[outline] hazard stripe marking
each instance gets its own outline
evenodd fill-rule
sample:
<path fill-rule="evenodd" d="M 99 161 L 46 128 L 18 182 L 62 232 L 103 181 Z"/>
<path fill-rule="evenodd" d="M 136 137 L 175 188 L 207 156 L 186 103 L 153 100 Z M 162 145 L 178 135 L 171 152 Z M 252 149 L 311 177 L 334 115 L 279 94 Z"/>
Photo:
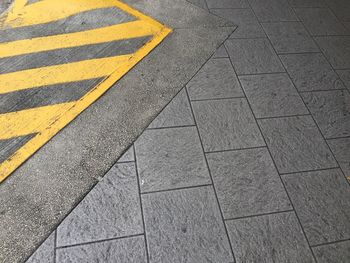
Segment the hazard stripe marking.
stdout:
<path fill-rule="evenodd" d="M 172 30 L 164 25 L 121 2 L 116 0 L 43 0 L 30 3 L 26 0 L 15 0 L 8 10 L 0 15 L 0 31 L 7 32 L 21 28 L 27 38 L 13 41 L 0 43 L 0 59 L 4 59 L 0 69 L 0 102 L 3 106 L 0 115 L 0 150 L 0 160 L 6 159 L 0 162 L 0 182 L 7 178 L 13 171 L 70 122 L 95 101 L 136 64 L 161 42 Z M 115 14 L 95 18 L 100 20 L 108 19 L 116 20 L 115 24 L 101 23 L 101 27 L 89 29 L 78 30 L 66 33 L 63 28 L 57 29 L 58 34 L 54 34 L 55 30 L 49 30 L 51 25 L 64 20 L 62 27 L 69 26 L 69 19 L 79 20 L 79 15 L 86 17 L 87 12 L 94 12 L 108 8 L 115 8 Z M 90 45 L 96 45 L 84 57 L 70 56 L 69 49 L 74 48 L 82 48 L 82 52 Z M 91 85 L 81 88 L 82 92 L 78 97 L 67 83 L 74 83 L 78 85 Z M 52 92 L 57 87 L 64 89 L 64 100 L 60 102 L 55 97 L 58 93 Z M 20 104 L 24 96 L 31 96 L 25 102 L 29 102 L 22 110 L 14 111 L 14 109 L 21 109 Z M 41 36 L 36 29 L 38 25 L 48 28 Z M 116 47 L 108 52 L 102 52 L 109 49 L 109 43 L 114 43 L 120 41 Z M 28 63 L 24 61 L 26 55 L 35 58 Z M 140 41 L 140 37 L 147 37 L 144 41 Z M 43 52 L 51 52 L 42 56 Z M 34 32 L 31 38 L 30 30 Z M 46 32 L 53 33 L 49 36 Z M 125 20 L 126 16 L 131 19 Z"/>

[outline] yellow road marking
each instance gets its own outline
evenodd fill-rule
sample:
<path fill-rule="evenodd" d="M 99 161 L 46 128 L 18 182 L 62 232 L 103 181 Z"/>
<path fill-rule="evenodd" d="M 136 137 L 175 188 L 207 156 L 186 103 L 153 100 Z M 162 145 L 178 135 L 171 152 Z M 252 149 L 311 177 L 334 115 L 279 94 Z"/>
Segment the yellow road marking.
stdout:
<path fill-rule="evenodd" d="M 93 88 L 77 101 L 23 110 L 4 114 L 0 114 L 0 139 L 9 139 L 19 136 L 31 134 L 37 134 L 6 160 L 0 164 L 0 182 L 6 178 L 20 165 L 63 128 L 103 94 L 117 81 L 153 49 L 171 32 L 169 28 L 123 3 L 117 0 L 44 0 L 31 4 L 27 4 L 27 0 L 16 0 L 9 13 L 5 13 L 8 17 L 0 16 L 0 30 L 6 28 L 27 26 L 50 22 L 65 18 L 72 15 L 91 10 L 108 7 L 116 7 L 135 17 L 138 21 L 80 32 L 47 37 L 36 38 L 4 43 L 0 45 L 0 57 L 7 57 L 22 54 L 78 46 L 95 43 L 102 43 L 122 39 L 126 39 L 150 35 L 151 39 L 134 53 L 115 57 L 94 59 L 15 72 L 0 74 L 0 94 L 48 85 L 77 81 L 99 77 L 105 77 L 103 81 Z M 119 27 L 119 31 L 115 29 Z"/>
<path fill-rule="evenodd" d="M 78 62 L 45 67 L 13 72 L 0 75 L 0 82 L 2 85 L 0 90 L 0 94 L 43 86 L 77 81 L 90 79 L 108 76 L 120 65 L 130 59 L 132 55 L 123 55 L 121 56 L 110 57 L 104 58 L 87 60 Z"/>
<path fill-rule="evenodd" d="M 8 14 L 7 18 L 4 23 L 4 27 L 9 27 L 13 28 L 41 24 L 59 20 L 79 13 L 96 9 L 112 7 L 116 6 L 115 0 L 48 0 L 44 0 L 31 4 L 27 4 L 28 0 L 16 0 L 14 5 Z"/>
<path fill-rule="evenodd" d="M 74 102 L 68 103 L 58 104 L 36 108 L 21 111 L 13 112 L 8 113 L 0 115 L 0 122 L 6 129 L 0 131 L 0 140 L 11 139 L 9 138 L 17 137 L 39 132 L 52 123 L 63 114 L 76 103 Z M 30 120 L 30 122 L 27 121 Z"/>
<path fill-rule="evenodd" d="M 154 35 L 160 28 L 151 24 L 147 24 L 139 20 L 126 23 L 81 32 L 51 36 L 47 37 L 41 37 L 10 42 L 0 44 L 0 58 L 8 57 L 32 53 L 36 52 L 53 50 L 57 49 L 81 46 L 91 44 L 103 43 L 113 41 L 140 37 Z"/>

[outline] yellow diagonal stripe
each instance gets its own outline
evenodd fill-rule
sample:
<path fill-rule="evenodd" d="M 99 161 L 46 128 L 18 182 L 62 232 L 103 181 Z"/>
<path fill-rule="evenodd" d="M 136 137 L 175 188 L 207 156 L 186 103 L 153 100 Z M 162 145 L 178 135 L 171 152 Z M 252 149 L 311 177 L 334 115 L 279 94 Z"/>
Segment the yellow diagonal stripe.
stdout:
<path fill-rule="evenodd" d="M 9 12 L 5 21 L 3 25 L 0 25 L 0 27 L 11 27 L 13 28 L 47 23 L 63 19 L 69 16 L 77 14 L 83 12 L 96 9 L 112 7 L 115 6 L 115 0 L 43 0 L 32 4 L 22 5 L 28 1 L 16 0 L 14 4 L 14 8 Z"/>
<path fill-rule="evenodd" d="M 5 43 L 0 44 L 0 58 L 9 57 L 17 55 L 28 54 L 36 52 L 53 50 L 62 48 L 66 48 L 101 43 L 125 39 L 154 35 L 159 31 L 159 27 L 153 24 L 138 20 L 126 23 L 106 27 L 102 28 L 67 34 L 64 34 L 46 37 L 42 37 L 22 40 Z"/>
<path fill-rule="evenodd" d="M 14 137 L 27 135 L 29 134 L 41 132 L 45 128 L 62 116 L 67 110 L 74 106 L 75 102 L 68 103 L 58 104 L 26 110 L 4 114 L 0 114 L 0 140 L 9 139 Z"/>
<path fill-rule="evenodd" d="M 132 55 L 124 55 L 112 57 L 88 60 L 66 64 L 45 67 L 20 71 L 4 74 L 0 74 L 0 94 L 43 86 L 63 83 L 84 80 L 108 76 L 130 58 Z"/>

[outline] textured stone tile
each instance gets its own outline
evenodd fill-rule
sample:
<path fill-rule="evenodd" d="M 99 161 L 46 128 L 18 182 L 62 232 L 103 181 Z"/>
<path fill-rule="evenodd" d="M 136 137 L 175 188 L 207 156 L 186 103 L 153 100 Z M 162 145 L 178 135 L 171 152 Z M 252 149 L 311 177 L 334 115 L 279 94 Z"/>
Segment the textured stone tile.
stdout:
<path fill-rule="evenodd" d="M 327 141 L 334 155 L 346 177 L 350 178 L 350 138 L 340 138 L 338 139 L 332 139 Z"/>
<path fill-rule="evenodd" d="M 273 162 L 266 148 L 261 148 L 257 149 L 252 149 L 206 154 L 221 208 L 225 219 L 234 218 L 292 209 L 285 191 L 279 176 L 273 164 Z"/>
<path fill-rule="evenodd" d="M 293 263 L 295 262 L 310 263 L 314 262 L 311 252 L 294 212 L 287 212 L 268 215 L 227 221 L 226 224 L 233 250 L 237 263 L 256 262 L 273 262 L 284 263 L 288 262 Z"/>
<path fill-rule="evenodd" d="M 134 145 L 130 146 L 128 150 L 119 158 L 118 162 L 131 162 L 135 160 L 134 157 L 134 153 L 133 146 Z"/>
<path fill-rule="evenodd" d="M 260 146 L 264 146 L 265 144 L 247 103 L 246 99 L 229 99 L 225 100 L 202 101 L 192 102 L 194 112 L 205 151 L 216 151 L 251 147 Z"/>
<path fill-rule="evenodd" d="M 54 256 L 55 258 L 54 250 L 55 250 L 54 246 L 55 240 L 55 232 L 53 232 L 40 246 L 31 256 L 26 262 L 27 263 L 54 263 L 55 261 Z"/>
<path fill-rule="evenodd" d="M 266 37 L 266 36 L 262 28 L 254 14 L 251 9 L 212 9 L 211 12 L 212 13 L 231 21 L 238 26 L 235 30 L 231 35 L 230 38 L 262 38 Z"/>
<path fill-rule="evenodd" d="M 271 45 L 267 39 L 230 39 L 225 42 L 229 55 L 238 75 L 243 74 L 271 73 L 276 72 L 283 72 L 284 69 Z"/>
<path fill-rule="evenodd" d="M 212 186 L 189 189 L 163 192 L 142 195 L 142 199 L 150 260 L 151 263 L 159 262 L 162 263 L 185 262 L 233 262 L 232 256 L 222 220 Z"/>
<path fill-rule="evenodd" d="M 348 263 L 350 258 L 350 240 L 342 242 L 326 245 L 318 246 L 313 248 L 314 253 L 318 263 Z"/>
<path fill-rule="evenodd" d="M 242 76 L 239 78 L 243 88 L 244 89 L 253 111 L 256 118 L 274 117 L 303 114 L 307 114 L 308 111 L 293 84 L 286 73 L 281 73 L 279 74 L 254 75 Z"/>
<path fill-rule="evenodd" d="M 57 246 L 64 246 L 118 237 L 143 233 L 140 203 L 139 202 L 138 187 L 135 166 L 133 163 L 122 163 L 115 165 L 95 187 L 65 219 L 57 229 Z"/>
<path fill-rule="evenodd" d="M 296 8 L 295 11 L 297 15 L 301 20 L 308 31 L 312 35 L 347 35 L 347 30 L 340 22 L 332 12 L 327 8 Z"/>
<path fill-rule="evenodd" d="M 133 237 L 101 242 L 65 248 L 57 249 L 56 263 L 76 263 L 91 262 L 116 263 L 114 262 L 123 263 L 135 262 L 140 263 L 147 263 L 144 239 L 142 235 L 138 237 Z"/>
<path fill-rule="evenodd" d="M 228 56 L 228 55 L 225 48 L 223 44 L 214 52 L 216 53 L 214 53 L 212 58 L 227 58 Z"/>
<path fill-rule="evenodd" d="M 162 111 L 153 121 L 148 128 L 154 128 L 179 126 L 194 125 L 194 120 L 192 115 L 190 106 L 185 89 L 182 89 L 172 100 Z"/>
<path fill-rule="evenodd" d="M 172 189 L 182 187 L 199 185 L 211 183 L 204 156 L 197 131 L 196 127 L 186 127 L 182 128 L 177 128 L 154 130 L 146 130 L 135 143 L 135 147 L 137 159 L 138 171 L 142 192 L 146 192 L 159 190 Z"/>
<path fill-rule="evenodd" d="M 249 8 L 249 4 L 248 4 L 247 0 L 206 0 L 209 9 L 216 8 Z"/>
<path fill-rule="evenodd" d="M 325 58 L 321 53 L 311 53 L 309 54 L 296 54 L 280 55 L 281 60 L 294 83 L 296 87 L 299 91 L 328 90 L 333 89 L 343 89 L 344 85 Z"/>
<path fill-rule="evenodd" d="M 349 33 L 350 33 L 350 21 L 348 22 L 343 22 L 343 25 L 347 28 Z"/>
<path fill-rule="evenodd" d="M 305 102 L 311 113 L 314 117 L 316 122 L 325 138 L 330 138 L 350 136 L 350 94 L 348 90 L 340 90 L 336 91 L 323 91 L 317 92 L 303 93 L 302 96 Z"/>
<path fill-rule="evenodd" d="M 346 69 L 350 68 L 350 36 L 328 36 L 326 37 L 316 37 L 314 38 L 318 44 L 328 60 L 335 69 Z"/>
<path fill-rule="evenodd" d="M 337 70 L 337 72 L 339 76 L 350 92 L 350 70 Z"/>
<path fill-rule="evenodd" d="M 228 58 L 221 58 L 217 59 L 210 59 L 196 75 L 192 79 L 187 85 L 189 96 L 191 100 L 210 99 L 219 98 L 240 97 L 244 96 L 244 95 L 236 75 Z"/>
<path fill-rule="evenodd" d="M 287 175 L 283 175 L 283 180 L 292 202 L 308 239 L 311 245 L 321 244 L 327 242 L 331 242 L 350 238 L 350 187 L 343 175 L 339 169 L 326 170 Z"/>
<path fill-rule="evenodd" d="M 289 21 L 297 21 L 297 18 L 293 10 L 289 5 L 287 0 L 249 0 L 250 3 L 252 8 L 257 16 L 260 22 L 268 22 Z"/>
<path fill-rule="evenodd" d="M 189 2 L 201 8 L 208 10 L 206 2 L 206 0 L 186 0 Z"/>
<path fill-rule="evenodd" d="M 290 6 L 295 7 L 325 7 L 326 5 L 324 1 L 325 0 L 288 0 Z"/>
<path fill-rule="evenodd" d="M 326 0 L 327 4 L 332 10 L 335 14 L 341 21 L 345 21 L 349 22 L 350 20 L 350 2 L 347 0 Z"/>
<path fill-rule="evenodd" d="M 336 167 L 337 165 L 326 143 L 323 139 L 316 125 L 310 116 L 300 116 L 298 117 L 290 117 L 258 120 L 267 144 L 274 160 L 280 173 L 286 173 L 318 169 L 325 168 Z"/>
<path fill-rule="evenodd" d="M 278 23 L 262 23 L 263 28 L 271 41 L 278 54 L 287 53 L 310 52 L 315 52 L 319 51 L 317 46 L 304 27 L 302 23 L 298 22 L 280 22 Z"/>

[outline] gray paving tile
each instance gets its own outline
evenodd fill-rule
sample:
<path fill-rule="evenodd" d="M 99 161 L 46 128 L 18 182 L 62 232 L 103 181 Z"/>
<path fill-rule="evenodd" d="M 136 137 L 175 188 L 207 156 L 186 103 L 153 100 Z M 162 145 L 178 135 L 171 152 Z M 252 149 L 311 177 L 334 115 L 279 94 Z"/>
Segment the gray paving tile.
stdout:
<path fill-rule="evenodd" d="M 246 99 L 228 99 L 226 100 L 201 101 L 193 102 L 192 103 L 195 116 L 204 148 L 206 152 L 253 147 L 258 146 L 264 146 L 265 144 L 248 105 Z"/>
<path fill-rule="evenodd" d="M 334 155 L 340 166 L 346 177 L 350 178 L 350 138 L 338 138 L 340 139 L 335 139 L 327 140 L 328 144 L 330 147 Z"/>
<path fill-rule="evenodd" d="M 295 7 L 325 7 L 326 5 L 324 1 L 325 0 L 288 0 L 290 6 Z"/>
<path fill-rule="evenodd" d="M 216 53 L 214 53 L 212 58 L 227 58 L 228 56 L 228 55 L 225 48 L 223 44 L 214 52 Z"/>
<path fill-rule="evenodd" d="M 151 263 L 158 262 L 162 263 L 185 262 L 197 263 L 206 262 L 232 262 L 233 260 L 223 223 L 212 186 L 202 187 L 142 195 L 142 199 L 150 261 Z"/>
<path fill-rule="evenodd" d="M 348 90 L 339 90 L 335 91 L 325 91 L 305 93 L 302 94 L 304 101 L 309 109 L 320 129 L 325 138 L 332 138 L 350 136 L 350 94 Z"/>
<path fill-rule="evenodd" d="M 319 51 L 318 47 L 304 27 L 302 23 L 298 22 L 280 22 L 278 23 L 262 23 L 263 28 L 271 41 L 278 54 L 287 53 L 310 52 L 315 52 Z"/>
<path fill-rule="evenodd" d="M 54 249 L 55 237 L 55 232 L 53 232 L 40 246 L 31 256 L 26 262 L 27 263 L 55 263 L 55 258 L 54 260 L 55 255 L 54 253 L 55 247 Z"/>
<path fill-rule="evenodd" d="M 219 58 L 217 59 L 210 59 L 196 75 L 192 79 L 187 85 L 189 96 L 191 100 L 210 99 L 221 98 L 240 97 L 245 96 L 241 88 L 238 80 L 236 75 L 228 58 Z"/>
<path fill-rule="evenodd" d="M 332 68 L 324 56 L 320 53 L 312 53 L 308 54 L 296 54 L 280 55 L 281 60 L 294 83 L 297 89 L 300 91 L 327 90 L 334 89 L 343 89 L 344 85 Z"/>
<path fill-rule="evenodd" d="M 182 89 L 151 123 L 148 128 L 160 128 L 178 126 L 194 125 L 194 120 L 192 115 L 190 106 L 185 89 Z"/>
<path fill-rule="evenodd" d="M 230 58 L 233 64 L 238 75 L 245 74 L 270 73 L 277 72 L 281 72 L 285 71 L 281 63 L 272 47 L 270 43 L 267 39 L 230 39 L 225 42 Z"/>
<path fill-rule="evenodd" d="M 238 26 L 230 37 L 231 38 L 262 38 L 266 37 L 266 36 L 262 28 L 254 14 L 251 9 L 211 9 L 211 13 L 215 14 L 228 20 L 233 22 L 234 24 Z"/>
<path fill-rule="evenodd" d="M 260 22 L 267 22 L 288 21 L 297 21 L 297 18 L 293 10 L 289 5 L 287 0 L 248 0 L 251 5 Z"/>
<path fill-rule="evenodd" d="M 311 245 L 315 245 L 333 241 L 342 240 L 350 238 L 350 187 L 339 168 L 338 169 L 326 170 L 287 175 L 283 175 L 283 180 L 295 209 L 308 239 Z"/>
<path fill-rule="evenodd" d="M 314 262 L 311 251 L 299 225 L 294 212 L 287 212 L 248 218 L 235 220 L 230 220 L 226 222 L 229 235 L 233 250 L 237 263 L 250 263 L 261 262 L 268 263 L 272 262 L 285 263 L 309 263 Z"/>
<path fill-rule="evenodd" d="M 296 8 L 295 11 L 297 15 L 301 20 L 308 31 L 312 35 L 345 35 L 348 33 L 346 28 L 340 22 L 334 14 L 327 8 Z"/>
<path fill-rule="evenodd" d="M 279 176 L 275 168 L 272 160 L 266 148 L 260 148 L 258 149 L 250 149 L 217 153 L 211 153 L 207 154 L 207 158 L 222 211 L 225 219 L 261 214 L 292 209 L 285 191 Z"/>
<path fill-rule="evenodd" d="M 313 249 L 316 258 L 318 263 L 348 263 L 350 258 L 350 240 L 346 241 L 332 244 L 315 247 Z"/>
<path fill-rule="evenodd" d="M 115 165 L 95 187 L 65 219 L 57 229 L 57 246 L 65 246 L 106 239 L 143 233 L 143 229 L 142 222 L 135 165 L 132 163 L 123 163 Z"/>
<path fill-rule="evenodd" d="M 135 160 L 134 156 L 134 152 L 133 145 L 131 145 L 125 153 L 119 158 L 118 162 L 131 162 Z"/>
<path fill-rule="evenodd" d="M 80 263 L 87 262 L 116 263 L 114 262 L 123 263 L 135 262 L 140 263 L 147 263 L 144 239 L 142 235 L 138 237 L 125 238 L 114 240 L 83 245 L 59 249 L 57 250 L 56 263 Z"/>
<path fill-rule="evenodd" d="M 347 28 L 349 33 L 350 33 L 350 21 L 348 22 L 343 22 L 343 25 Z"/>
<path fill-rule="evenodd" d="M 338 70 L 336 71 L 341 79 L 348 89 L 350 92 L 350 70 Z"/>
<path fill-rule="evenodd" d="M 216 8 L 249 8 L 249 4 L 248 4 L 247 0 L 206 0 L 209 9 Z"/>
<path fill-rule="evenodd" d="M 256 75 L 240 76 L 240 81 L 249 101 L 256 118 L 274 117 L 283 116 L 303 114 L 308 114 L 308 111 L 290 79 L 286 73 L 280 73 L 278 74 Z"/>
<path fill-rule="evenodd" d="M 342 21 L 350 21 L 350 2 L 347 0 L 326 0 L 327 5 L 329 6 L 338 18 Z"/>
<path fill-rule="evenodd" d="M 185 127 L 183 128 L 176 128 L 156 130 L 146 130 L 135 143 L 135 148 L 137 160 L 138 170 L 142 192 L 146 192 L 206 184 L 211 183 L 209 175 L 196 127 Z"/>
<path fill-rule="evenodd" d="M 189 2 L 201 8 L 208 10 L 206 2 L 206 0 L 186 0 Z"/>
<path fill-rule="evenodd" d="M 286 173 L 310 170 L 314 170 L 324 168 L 336 167 L 337 165 L 327 145 L 319 131 L 311 116 L 299 116 L 297 117 L 290 117 L 258 120 L 267 144 L 274 160 L 280 173 Z"/>
<path fill-rule="evenodd" d="M 335 69 L 350 69 L 350 36 L 328 36 L 326 37 L 316 37 L 314 38 L 318 44 L 328 60 Z"/>

